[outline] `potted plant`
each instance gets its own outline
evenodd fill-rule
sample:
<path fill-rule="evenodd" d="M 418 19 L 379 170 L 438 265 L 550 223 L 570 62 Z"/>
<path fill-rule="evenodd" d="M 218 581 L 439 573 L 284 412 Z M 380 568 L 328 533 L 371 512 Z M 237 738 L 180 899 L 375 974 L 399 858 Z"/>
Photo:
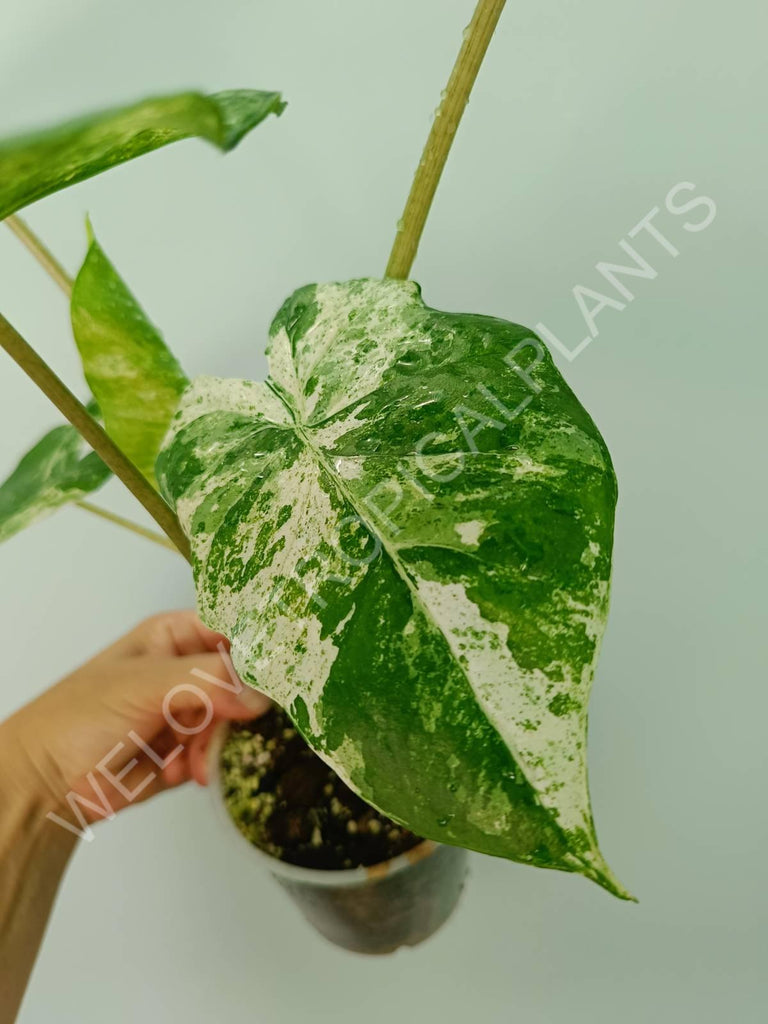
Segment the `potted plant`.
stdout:
<path fill-rule="evenodd" d="M 190 382 L 88 227 L 88 252 L 74 280 L 16 214 L 20 208 L 59 189 L 176 140 L 196 135 L 230 151 L 254 127 L 286 106 L 278 93 L 242 90 L 206 96 L 194 92 L 152 99 L 0 143 L 0 213 L 70 296 L 72 329 L 94 401 L 81 404 L 12 326 L 0 317 L 0 343 L 67 418 L 30 450 L 0 490 L 0 541 L 70 501 L 115 519 L 86 498 L 115 473 L 164 531 L 152 538 L 175 548 L 192 564 L 202 621 L 227 636 L 238 675 L 273 698 L 277 708 L 262 723 L 220 737 L 212 752 L 221 804 L 322 932 L 348 948 L 379 952 L 424 938 L 448 916 L 462 886 L 466 849 L 584 875 L 621 898 L 631 899 L 600 854 L 590 811 L 586 763 L 587 699 L 607 613 L 616 484 L 611 460 L 600 434 L 559 373 L 542 341 L 524 327 L 489 317 L 430 309 L 409 274 L 436 185 L 504 0 L 480 0 L 464 39 L 409 195 L 384 277 L 301 287 L 280 306 L 269 331 L 270 376 L 263 382 L 202 377 Z"/>

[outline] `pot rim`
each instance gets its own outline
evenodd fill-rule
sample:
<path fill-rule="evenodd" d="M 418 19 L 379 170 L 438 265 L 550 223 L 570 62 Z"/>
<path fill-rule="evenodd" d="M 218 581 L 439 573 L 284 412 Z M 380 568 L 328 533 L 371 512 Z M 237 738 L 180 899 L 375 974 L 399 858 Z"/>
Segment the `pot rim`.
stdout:
<path fill-rule="evenodd" d="M 371 883 L 385 877 L 390 877 L 432 855 L 442 844 L 426 838 L 416 846 L 392 859 L 375 865 L 346 869 L 331 870 L 307 868 L 285 862 L 267 853 L 249 841 L 240 831 L 227 809 L 220 783 L 220 757 L 225 738 L 230 728 L 230 723 L 221 721 L 214 731 L 208 747 L 208 787 L 220 819 L 225 819 L 229 826 L 228 830 L 239 838 L 241 847 L 247 846 L 265 865 L 271 873 L 291 882 L 319 887 L 347 887 Z"/>

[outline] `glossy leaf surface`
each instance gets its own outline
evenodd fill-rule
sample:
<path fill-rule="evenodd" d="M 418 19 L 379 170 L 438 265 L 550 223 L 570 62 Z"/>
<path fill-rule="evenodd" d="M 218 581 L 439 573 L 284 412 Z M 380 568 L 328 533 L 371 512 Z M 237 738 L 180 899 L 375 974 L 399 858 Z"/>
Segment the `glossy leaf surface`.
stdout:
<path fill-rule="evenodd" d="M 207 624 L 229 636 L 238 672 L 287 709 L 310 744 L 363 798 L 423 836 L 540 866 L 581 873 L 627 899 L 598 850 L 589 802 L 586 761 L 587 700 L 607 613 L 616 483 L 605 443 L 538 340 L 520 326 L 490 317 L 445 313 L 427 307 L 413 282 L 363 280 L 302 288 L 285 303 L 272 324 L 267 383 L 200 378 L 187 390 L 158 463 L 158 476 L 192 543 L 200 613 Z"/>

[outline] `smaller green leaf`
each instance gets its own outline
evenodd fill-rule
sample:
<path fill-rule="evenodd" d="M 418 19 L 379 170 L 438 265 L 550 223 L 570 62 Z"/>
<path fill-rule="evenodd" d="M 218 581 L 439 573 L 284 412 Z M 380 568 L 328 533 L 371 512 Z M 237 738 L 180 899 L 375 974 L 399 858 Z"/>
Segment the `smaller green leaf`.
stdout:
<path fill-rule="evenodd" d="M 102 486 L 111 475 L 109 470 L 97 455 L 89 450 L 73 426 L 64 425 L 51 430 L 25 455 L 11 475 L 0 487 L 0 542 L 5 541 L 18 532 L 68 503 L 77 501 Z"/>
<path fill-rule="evenodd" d="M 94 237 L 88 224 L 90 243 L 87 255 L 75 281 L 71 298 L 71 316 L 74 335 L 81 357 L 86 378 L 100 408 L 107 433 L 149 480 L 154 481 L 154 464 L 162 441 L 188 380 L 158 331 L 146 316 Z"/>
<path fill-rule="evenodd" d="M 133 105 L 99 112 L 47 129 L 0 141 L 0 220 L 38 199 L 165 145 L 194 136 L 204 138 L 225 152 L 233 148 L 252 129 L 271 113 L 281 114 L 285 106 L 279 93 L 251 90 L 232 90 L 208 96 L 194 92 L 147 99 Z"/>

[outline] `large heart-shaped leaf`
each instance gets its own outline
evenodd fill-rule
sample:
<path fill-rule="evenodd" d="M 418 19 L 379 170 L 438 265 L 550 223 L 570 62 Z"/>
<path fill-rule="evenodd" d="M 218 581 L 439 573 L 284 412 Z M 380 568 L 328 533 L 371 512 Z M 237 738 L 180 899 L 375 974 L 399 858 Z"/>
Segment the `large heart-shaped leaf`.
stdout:
<path fill-rule="evenodd" d="M 154 482 L 154 464 L 180 395 L 189 382 L 158 331 L 149 320 L 93 236 L 89 225 L 90 244 L 86 258 L 75 280 L 71 298 L 71 316 L 74 335 L 81 357 L 86 378 L 102 412 L 106 432 L 148 478 Z"/>
<path fill-rule="evenodd" d="M 102 486 L 111 474 L 109 470 L 97 455 L 89 450 L 74 427 L 62 425 L 49 432 L 25 455 L 11 475 L 0 487 L 0 543 L 33 523 L 47 516 L 61 506 L 78 500 Z"/>
<path fill-rule="evenodd" d="M 527 863 L 581 873 L 627 899 L 599 852 L 590 813 L 586 768 L 587 699 L 607 611 L 616 484 L 608 452 L 592 421 L 562 379 L 541 343 L 522 327 L 489 317 L 442 313 L 424 305 L 415 283 L 364 280 L 302 288 L 287 301 L 272 324 L 268 382 L 199 379 L 185 395 L 158 463 L 158 477 L 191 540 L 201 616 L 231 639 L 234 663 L 242 676 L 286 707 L 309 742 L 362 797 L 421 835 Z"/>
<path fill-rule="evenodd" d="M 38 199 L 88 178 L 121 163 L 176 141 L 196 136 L 206 139 L 224 151 L 230 150 L 252 129 L 271 113 L 280 114 L 285 106 L 279 93 L 250 90 L 233 90 L 207 96 L 194 91 L 147 99 L 130 106 L 101 111 L 57 126 L 0 142 L 0 220 Z"/>

